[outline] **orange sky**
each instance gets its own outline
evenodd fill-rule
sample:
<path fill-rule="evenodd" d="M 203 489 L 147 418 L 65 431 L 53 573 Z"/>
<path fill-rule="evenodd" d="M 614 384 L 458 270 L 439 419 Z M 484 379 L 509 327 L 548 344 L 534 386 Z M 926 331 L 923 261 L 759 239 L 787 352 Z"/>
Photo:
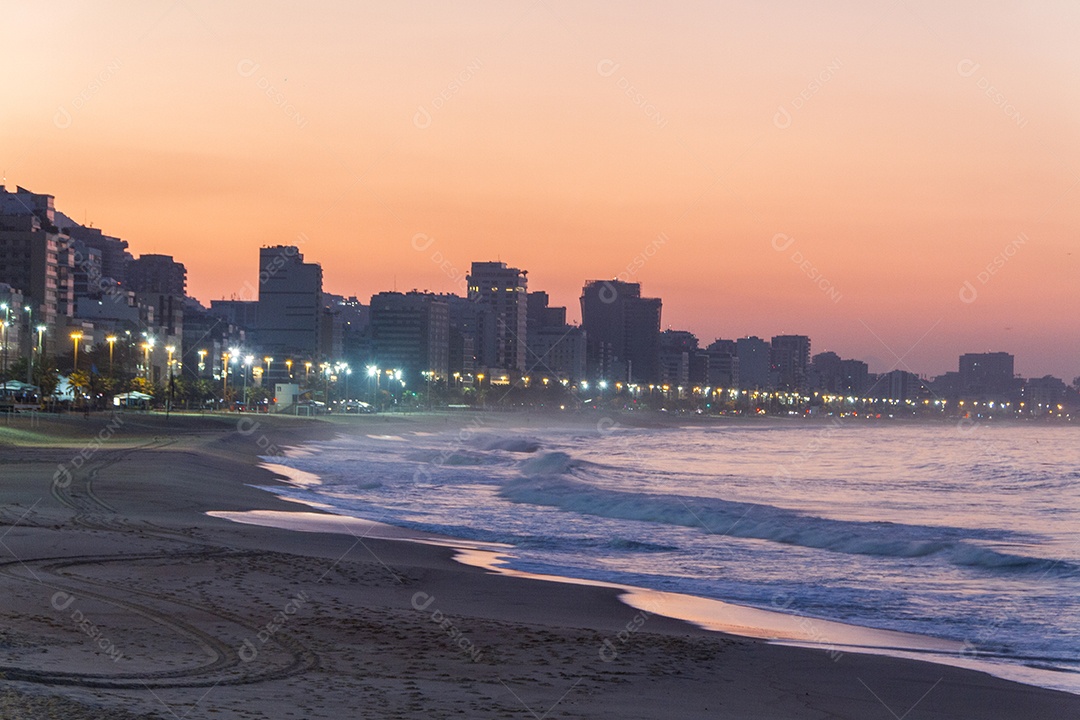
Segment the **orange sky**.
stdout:
<path fill-rule="evenodd" d="M 582 282 L 623 273 L 651 246 L 631 278 L 664 299 L 664 325 L 696 331 L 702 341 L 748 334 L 806 333 L 818 350 L 869 360 L 875 372 L 898 366 L 933 375 L 955 367 L 958 353 L 991 349 L 1014 352 L 1023 375 L 1080 376 L 1080 84 L 1080 6 L 1073 2 L 948 3 L 908 0 L 894 2 L 596 3 L 567 2 L 233 3 L 152 1 L 7 6 L 0 50 L 0 166 L 9 184 L 55 195 L 60 210 L 130 241 L 134 252 L 167 252 L 188 266 L 190 292 L 204 302 L 237 293 L 256 276 L 258 246 L 304 239 L 305 257 L 323 264 L 327 290 L 363 298 L 388 288 L 451 291 L 459 286 L 436 260 L 462 272 L 472 260 L 499 259 L 530 270 L 530 287 L 547 290 L 576 317 Z M 1002 253 L 1008 255 L 993 274 L 979 275 Z"/>

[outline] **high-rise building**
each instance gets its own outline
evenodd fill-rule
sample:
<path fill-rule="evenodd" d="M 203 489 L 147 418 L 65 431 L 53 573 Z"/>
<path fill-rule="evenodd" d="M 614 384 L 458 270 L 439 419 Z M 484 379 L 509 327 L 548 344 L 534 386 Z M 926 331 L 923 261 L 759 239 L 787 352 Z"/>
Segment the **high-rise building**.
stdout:
<path fill-rule="evenodd" d="M 480 329 L 482 340 L 478 353 L 482 365 L 487 368 L 518 372 L 523 372 L 526 366 L 527 318 L 527 271 L 509 267 L 504 262 L 474 262 L 471 267 L 471 273 L 467 276 L 469 300 L 491 309 L 491 325 Z"/>
<path fill-rule="evenodd" d="M 0 320 L 3 324 L 0 328 L 0 378 L 7 380 L 11 361 L 28 352 L 34 334 L 32 326 L 24 320 L 24 298 L 22 293 L 6 283 L 0 282 Z M 30 382 L 29 378 L 14 378 L 20 380 L 26 380 Z"/>
<path fill-rule="evenodd" d="M 848 359 L 841 360 L 840 379 L 840 384 L 837 390 L 850 396 L 859 397 L 864 397 L 869 389 L 869 373 L 867 363 L 858 360 Z"/>
<path fill-rule="evenodd" d="M 989 352 L 985 353 L 972 353 L 961 355 L 959 361 L 959 378 L 962 392 L 972 397 L 990 396 L 1003 397 L 1018 389 L 1018 384 L 1014 377 L 1014 356 L 1005 352 Z"/>
<path fill-rule="evenodd" d="M 257 315 L 257 341 L 262 351 L 272 355 L 311 357 L 318 355 L 320 344 L 320 323 L 323 312 L 322 268 L 318 263 L 305 263 L 303 257 L 296 246 L 269 246 L 260 249 L 259 284 Z"/>
<path fill-rule="evenodd" d="M 370 326 L 372 345 L 373 363 L 382 370 L 390 369 L 401 370 L 407 377 L 407 382 L 415 386 L 428 380 L 446 379 L 449 369 L 449 315 L 446 303 L 434 294 L 413 291 L 408 293 L 384 292 L 372 296 L 370 307 Z"/>
<path fill-rule="evenodd" d="M 566 307 L 553 307 L 548 305 L 549 299 L 547 293 L 537 291 L 528 294 L 527 364 L 526 371 L 536 383 L 539 378 L 576 382 L 586 378 L 586 339 L 584 331 L 579 327 L 566 324 Z"/>
<path fill-rule="evenodd" d="M 175 261 L 172 256 L 157 254 L 143 254 L 128 264 L 126 271 L 126 287 L 138 293 L 151 293 L 175 296 L 181 298 L 186 297 L 186 269 L 183 264 Z"/>
<path fill-rule="evenodd" d="M 192 297 L 184 300 L 184 320 L 180 355 L 182 374 L 188 378 L 221 379 L 223 356 L 230 348 L 244 347 L 247 339 L 245 329 L 226 319 L 219 313 L 205 308 Z"/>
<path fill-rule="evenodd" d="M 915 374 L 905 370 L 895 369 L 887 373 L 880 375 L 869 392 L 873 396 L 899 401 L 918 400 L 927 392 L 925 383 Z"/>
<path fill-rule="evenodd" d="M 589 375 L 594 378 L 645 384 L 658 382 L 659 376 L 660 333 L 662 302 L 660 298 L 642 298 L 640 284 L 613 280 L 587 281 L 581 295 L 582 325 L 586 335 L 588 368 Z"/>
<path fill-rule="evenodd" d="M 211 300 L 209 314 L 247 331 L 254 332 L 258 326 L 258 302 L 254 300 Z"/>
<path fill-rule="evenodd" d="M 450 335 L 449 370 L 450 374 L 458 373 L 463 376 L 472 375 L 482 367 L 481 357 L 485 355 L 494 356 L 494 332 L 483 332 L 494 325 L 493 311 L 488 307 L 473 300 L 452 294 L 439 294 L 438 298 L 447 304 L 449 317 Z M 485 341 L 489 342 L 487 348 L 483 345 Z"/>
<path fill-rule="evenodd" d="M 106 292 L 116 292 L 117 288 L 103 277 L 101 251 L 73 238 L 70 246 L 74 256 L 73 279 L 72 288 L 75 299 L 84 298 L 97 298 Z"/>
<path fill-rule="evenodd" d="M 23 294 L 26 304 L 33 309 L 33 323 L 48 326 L 50 335 L 56 332 L 57 323 L 64 320 L 64 311 L 69 304 L 66 281 L 61 278 L 61 252 L 65 252 L 63 260 L 66 264 L 67 236 L 62 236 L 55 224 L 54 198 L 50 195 L 33 193 L 19 186 L 13 193 L 0 186 L 0 258 L 0 281 L 8 284 Z"/>
<path fill-rule="evenodd" d="M 732 340 L 717 339 L 707 347 L 706 352 L 709 357 L 707 384 L 718 388 L 740 388 L 740 369 L 737 348 L 737 342 Z"/>
<path fill-rule="evenodd" d="M 813 356 L 810 366 L 809 388 L 830 393 L 839 392 L 841 387 L 842 361 L 839 355 L 831 351 L 827 351 Z"/>
<path fill-rule="evenodd" d="M 55 211 L 55 222 L 61 231 L 87 247 L 96 249 L 100 254 L 100 269 L 102 277 L 124 284 L 126 267 L 131 260 L 127 241 L 106 235 L 99 229 L 81 225 L 59 211 Z M 80 258 L 76 257 L 76 266 L 80 265 Z"/>
<path fill-rule="evenodd" d="M 155 325 L 147 329 L 160 340 L 173 345 L 182 345 L 178 350 L 182 352 L 183 318 L 186 293 L 186 269 L 183 264 L 175 261 L 172 256 L 156 254 L 144 254 L 128 264 L 126 277 L 127 287 L 135 292 L 139 304 L 154 308 Z"/>
<path fill-rule="evenodd" d="M 807 388 L 807 375 L 810 357 L 810 340 L 807 336 L 795 335 L 781 335 L 772 337 L 770 354 L 772 369 L 777 381 L 777 388 L 788 390 L 802 390 Z"/>
<path fill-rule="evenodd" d="M 771 351 L 769 343 L 756 336 L 740 337 L 736 342 L 737 354 L 739 365 L 739 386 L 744 389 L 762 389 L 771 387 L 771 362 L 770 355 Z"/>
<path fill-rule="evenodd" d="M 662 332 L 659 339 L 659 365 L 660 375 L 657 382 L 675 387 L 688 385 L 693 381 L 691 370 L 692 358 L 698 351 L 699 342 L 696 336 L 687 331 L 682 331 L 669 329 Z M 704 372 L 707 376 L 707 364 Z"/>
<path fill-rule="evenodd" d="M 1068 400 L 1068 387 L 1064 381 L 1058 378 L 1048 375 L 1041 378 L 1030 378 L 1024 385 L 1021 396 L 1024 403 L 1022 412 L 1036 416 L 1043 416 L 1060 412 L 1059 407 Z"/>

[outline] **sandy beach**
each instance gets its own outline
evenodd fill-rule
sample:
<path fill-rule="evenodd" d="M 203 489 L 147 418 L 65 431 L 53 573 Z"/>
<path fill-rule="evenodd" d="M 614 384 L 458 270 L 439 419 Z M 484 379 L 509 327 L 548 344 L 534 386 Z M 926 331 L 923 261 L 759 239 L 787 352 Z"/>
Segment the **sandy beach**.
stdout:
<path fill-rule="evenodd" d="M 454 561 L 454 548 L 401 541 L 383 526 L 342 523 L 334 532 L 304 532 L 232 522 L 206 512 L 313 511 L 251 486 L 279 482 L 258 457 L 343 432 L 392 432 L 461 422 L 460 418 L 404 417 L 301 418 L 131 415 L 8 418 L 0 434 L 0 718 L 400 718 L 423 717 L 560 718 L 1062 718 L 1080 715 L 1080 697 L 1005 681 L 968 670 L 893 658 L 779 646 L 713 632 L 625 605 L 615 589 L 504 576 Z"/>

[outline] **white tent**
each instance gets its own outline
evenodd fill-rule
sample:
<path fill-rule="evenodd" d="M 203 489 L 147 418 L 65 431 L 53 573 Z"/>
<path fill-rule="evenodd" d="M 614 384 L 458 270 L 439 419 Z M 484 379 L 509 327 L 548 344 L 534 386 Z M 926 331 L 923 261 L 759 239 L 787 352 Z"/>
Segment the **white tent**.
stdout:
<path fill-rule="evenodd" d="M 36 386 L 16 380 L 10 380 L 0 385 L 0 390 L 9 393 L 37 392 L 38 388 Z"/>
<path fill-rule="evenodd" d="M 113 406 L 123 406 L 142 405 L 146 404 L 154 398 L 151 395 L 137 391 L 130 391 L 130 392 L 118 394 L 113 397 Z"/>

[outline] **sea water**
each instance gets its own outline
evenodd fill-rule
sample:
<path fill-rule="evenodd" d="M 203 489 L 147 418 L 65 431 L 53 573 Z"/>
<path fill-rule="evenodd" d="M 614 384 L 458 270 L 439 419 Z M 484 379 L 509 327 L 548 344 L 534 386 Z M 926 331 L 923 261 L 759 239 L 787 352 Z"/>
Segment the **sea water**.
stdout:
<path fill-rule="evenodd" d="M 350 435 L 305 446 L 305 452 L 268 459 L 311 474 L 318 480 L 274 488 L 274 492 L 360 518 L 477 541 L 509 544 L 508 564 L 516 570 L 597 580 L 693 595 L 813 618 L 950 639 L 962 644 L 964 656 L 1048 672 L 1041 684 L 1080 691 L 1080 436 L 1074 426 L 964 422 L 919 425 L 855 420 L 774 420 L 706 426 L 635 429 L 606 418 L 571 428 L 500 430 L 498 415 L 482 415 L 447 432 Z"/>

